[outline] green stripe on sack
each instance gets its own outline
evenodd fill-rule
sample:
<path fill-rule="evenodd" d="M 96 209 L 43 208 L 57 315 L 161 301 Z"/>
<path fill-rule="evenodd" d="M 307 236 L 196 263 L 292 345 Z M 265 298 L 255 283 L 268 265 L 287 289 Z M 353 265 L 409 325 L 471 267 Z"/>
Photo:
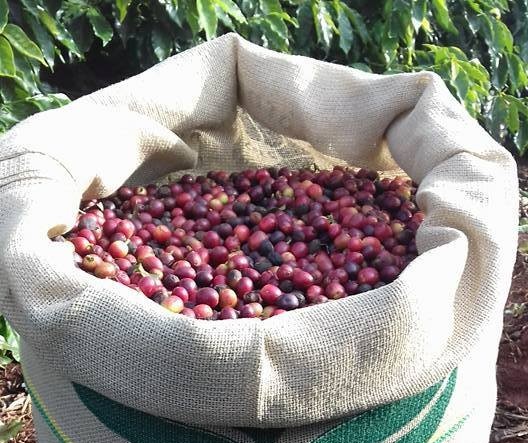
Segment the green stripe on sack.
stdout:
<path fill-rule="evenodd" d="M 420 443 L 425 442 L 430 439 L 438 428 L 450 401 L 456 384 L 456 372 L 453 372 L 449 378 L 447 386 L 444 391 L 420 424 L 409 433 L 397 441 L 397 443 Z"/>
<path fill-rule="evenodd" d="M 455 369 L 447 379 L 436 384 L 419 394 L 366 412 L 343 423 L 315 439 L 312 443 L 378 443 L 393 435 L 420 415 L 430 405 L 429 410 L 415 428 L 396 442 L 399 443 L 424 443 L 434 434 L 447 408 L 455 387 L 457 374 Z M 74 388 L 83 404 L 109 429 L 132 443 L 235 443 L 231 439 L 206 430 L 192 427 L 148 414 L 128 407 L 109 399 L 86 387 L 74 383 Z M 245 428 L 240 429 L 256 442 L 272 443 L 280 437 L 281 430 L 262 430 Z"/>
<path fill-rule="evenodd" d="M 232 440 L 209 431 L 192 427 L 148 414 L 126 406 L 107 398 L 88 388 L 74 383 L 73 386 L 80 400 L 100 422 L 112 431 L 131 443 L 236 443 Z"/>
<path fill-rule="evenodd" d="M 32 402 L 32 406 L 37 410 L 47 426 L 56 438 L 59 443 L 74 443 L 63 432 L 47 410 L 43 403 L 41 398 L 35 390 L 32 384 L 24 372 L 24 378 L 27 390 L 31 398 Z"/>
<path fill-rule="evenodd" d="M 466 421 L 469 417 L 469 414 L 460 419 L 457 423 L 450 428 L 450 429 L 443 433 L 441 431 L 440 435 L 433 435 L 429 441 L 427 442 L 430 443 L 441 443 L 445 442 L 449 438 L 451 438 L 454 434 L 460 430 Z"/>
<path fill-rule="evenodd" d="M 378 443 L 393 435 L 414 419 L 432 402 L 430 409 L 414 429 L 396 441 L 396 443 L 423 443 L 432 438 L 444 415 L 453 393 L 456 383 L 457 374 L 455 369 L 447 379 L 438 383 L 419 394 L 364 413 L 339 425 L 317 438 L 311 443 Z M 147 414 L 113 401 L 82 385 L 72 384 L 80 400 L 106 427 L 131 443 L 235 443 L 232 439 L 211 432 Z M 30 380 L 26 376 L 26 385 L 34 405 L 51 431 L 60 443 L 73 443 L 70 439 L 63 433 L 46 409 Z M 266 430 L 246 428 L 241 430 L 253 439 L 256 443 L 274 443 L 280 436 L 283 430 Z M 464 417 L 435 443 L 439 443 L 451 436 L 461 427 L 468 416 Z"/>
<path fill-rule="evenodd" d="M 445 383 L 443 380 L 417 395 L 368 411 L 342 423 L 316 439 L 311 443 L 378 443 L 393 435 L 418 416 L 433 399 Z M 418 426 L 408 434 L 397 441 L 397 443 L 424 443 L 432 436 L 445 412 L 452 395 L 456 382 L 456 369 L 450 375 L 444 390 L 434 403 L 431 409 Z"/>

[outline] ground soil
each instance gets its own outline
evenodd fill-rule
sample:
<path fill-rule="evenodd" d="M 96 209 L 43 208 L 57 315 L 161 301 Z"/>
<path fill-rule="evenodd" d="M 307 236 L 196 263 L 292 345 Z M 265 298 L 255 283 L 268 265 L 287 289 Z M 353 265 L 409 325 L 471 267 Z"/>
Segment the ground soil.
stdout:
<path fill-rule="evenodd" d="M 27 394 L 23 382 L 23 378 L 19 364 L 11 363 L 0 372 L 0 419 L 3 423 L 8 424 L 15 420 L 20 422 L 24 425 L 15 439 L 11 439 L 9 443 L 35 443 L 36 441 L 31 414 L 31 403 L 30 398 Z"/>
<path fill-rule="evenodd" d="M 512 278 L 512 284 L 504 313 L 504 326 L 497 364 L 498 398 L 497 412 L 494 423 L 490 443 L 528 443 L 528 254 L 517 253 L 517 259 Z M 528 190 L 528 161 L 518 161 L 519 171 L 519 181 L 521 189 Z M 519 234 L 519 247 L 528 246 L 528 234 Z M 520 208 L 520 216 L 527 216 L 528 206 L 521 203 Z"/>
<path fill-rule="evenodd" d="M 504 314 L 504 326 L 497 364 L 498 398 L 497 411 L 489 443 L 528 443 L 528 254 L 518 253 L 512 279 L 512 284 Z M 24 388 L 23 379 L 19 364 L 11 364 L 0 371 L 0 419 L 4 424 L 16 420 L 23 422 L 23 428 L 16 438 L 8 443 L 36 443 L 31 414 L 31 402 Z M 521 188 L 528 191 L 528 161 L 519 161 L 519 180 Z M 519 246 L 528 245 L 528 234 L 519 234 Z M 520 215 L 528 216 L 528 205 L 520 207 Z"/>

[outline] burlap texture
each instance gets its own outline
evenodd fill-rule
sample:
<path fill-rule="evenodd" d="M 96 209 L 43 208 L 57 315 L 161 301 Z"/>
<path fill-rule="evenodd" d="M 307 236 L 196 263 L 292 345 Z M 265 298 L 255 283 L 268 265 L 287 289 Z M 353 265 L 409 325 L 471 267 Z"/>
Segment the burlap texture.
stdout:
<path fill-rule="evenodd" d="M 271 52 L 230 34 L 171 58 L 140 75 L 80 99 L 63 108 L 38 114 L 19 124 L 0 139 L 0 308 L 20 333 L 40 363 L 63 377 L 136 409 L 185 423 L 214 426 L 292 427 L 350 415 L 421 392 L 449 374 L 452 369 L 469 365 L 491 375 L 500 335 L 502 312 L 515 256 L 517 204 L 516 166 L 511 156 L 471 119 L 434 73 L 380 76 L 318 61 Z M 74 267 L 68 245 L 48 241 L 48 231 L 65 231 L 72 226 L 80 199 L 104 197 L 126 182 L 139 185 L 181 169 L 240 169 L 246 165 L 331 164 L 337 161 L 380 169 L 401 168 L 420 185 L 417 198 L 427 217 L 416 236 L 420 255 L 393 283 L 370 292 L 289 313 L 264 321 L 250 319 L 215 322 L 198 321 L 172 314 L 116 282 L 97 279 Z M 492 397 L 483 405 L 467 404 L 487 411 L 479 426 L 490 429 Z"/>

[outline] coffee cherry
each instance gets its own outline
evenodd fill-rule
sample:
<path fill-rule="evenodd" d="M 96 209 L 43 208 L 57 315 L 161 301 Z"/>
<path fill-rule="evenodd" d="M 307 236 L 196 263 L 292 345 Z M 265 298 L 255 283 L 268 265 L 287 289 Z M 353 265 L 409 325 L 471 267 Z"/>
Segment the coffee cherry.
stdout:
<path fill-rule="evenodd" d="M 242 297 L 253 290 L 253 283 L 251 279 L 247 277 L 242 277 L 236 284 L 234 289 L 238 296 L 238 297 Z"/>
<path fill-rule="evenodd" d="M 196 314 L 195 314 L 193 309 L 188 307 L 185 307 L 181 312 L 180 314 L 190 318 L 196 318 Z"/>
<path fill-rule="evenodd" d="M 219 320 L 224 320 L 237 319 L 238 317 L 238 313 L 233 307 L 227 306 L 222 308 L 218 316 Z"/>
<path fill-rule="evenodd" d="M 383 267 L 380 272 L 380 279 L 384 282 L 388 283 L 391 282 L 396 279 L 400 272 L 400 269 L 396 266 L 392 265 L 388 265 L 388 266 Z"/>
<path fill-rule="evenodd" d="M 335 281 L 331 281 L 326 287 L 325 290 L 325 294 L 327 298 L 332 299 L 337 299 L 342 298 L 346 296 L 345 288 L 339 283 Z"/>
<path fill-rule="evenodd" d="M 260 290 L 260 296 L 263 302 L 268 305 L 272 305 L 276 303 L 282 293 L 281 289 L 274 285 L 270 284 L 265 284 Z"/>
<path fill-rule="evenodd" d="M 294 269 L 293 276 L 293 282 L 296 287 L 300 289 L 306 289 L 314 283 L 314 280 L 312 275 L 305 271 L 303 271 L 299 269 Z"/>
<path fill-rule="evenodd" d="M 153 256 L 148 256 L 143 259 L 142 264 L 146 271 L 151 272 L 157 269 L 158 270 L 162 270 L 163 268 L 163 264 L 160 259 L 152 255 Z"/>
<path fill-rule="evenodd" d="M 262 231 L 257 231 L 252 234 L 251 235 L 248 240 L 248 243 L 250 250 L 258 250 L 261 244 L 264 240 L 267 240 L 267 235 Z"/>
<path fill-rule="evenodd" d="M 172 295 L 177 296 L 185 303 L 189 301 L 189 294 L 185 288 L 181 286 L 176 286 L 172 291 Z"/>
<path fill-rule="evenodd" d="M 128 254 L 129 250 L 129 249 L 126 243 L 122 241 L 114 241 L 114 242 L 110 244 L 108 248 L 108 252 L 112 255 L 113 258 L 123 258 Z"/>
<path fill-rule="evenodd" d="M 277 220 L 275 215 L 273 214 L 269 214 L 265 216 L 264 216 L 259 223 L 259 228 L 262 232 L 267 233 L 269 233 L 275 230 L 277 225 Z"/>
<path fill-rule="evenodd" d="M 187 292 L 189 296 L 189 298 L 194 298 L 198 289 L 197 285 L 193 279 L 189 278 L 182 278 L 178 286 L 184 288 Z"/>
<path fill-rule="evenodd" d="M 101 262 L 101 263 L 97 265 L 94 271 L 94 275 L 99 278 L 111 278 L 115 277 L 116 274 L 118 269 L 113 263 Z"/>
<path fill-rule="evenodd" d="M 184 175 L 179 182 L 168 185 L 130 188 L 120 187 L 116 195 L 102 200 L 100 210 L 96 200 L 86 202 L 72 232 L 64 236 L 73 246 L 75 263 L 82 269 L 101 278 L 109 278 L 139 291 L 173 312 L 199 319 L 269 318 L 291 310 L 365 292 L 392 283 L 417 254 L 415 235 L 425 217 L 415 204 L 416 185 L 403 178 L 380 179 L 375 171 L 363 169 L 356 172 L 339 165 L 331 171 L 291 170 L 287 168 L 254 169 L 232 174 L 222 171 L 212 171 L 205 176 Z"/>
<path fill-rule="evenodd" d="M 214 312 L 212 308 L 209 305 L 205 304 L 197 304 L 193 309 L 195 315 L 197 319 L 211 319 L 213 316 Z"/>
<path fill-rule="evenodd" d="M 266 306 L 263 310 L 261 316 L 262 319 L 266 319 L 271 317 L 274 315 L 276 308 L 275 306 L 269 305 L 271 306 Z"/>
<path fill-rule="evenodd" d="M 291 310 L 295 309 L 299 307 L 299 300 L 294 294 L 290 293 L 288 294 L 284 294 L 279 297 L 276 304 L 278 308 L 285 310 Z"/>
<path fill-rule="evenodd" d="M 184 307 L 184 303 L 181 298 L 180 298 L 176 296 L 169 296 L 161 302 L 161 305 L 170 311 L 174 313 L 179 313 L 183 311 Z"/>
<path fill-rule="evenodd" d="M 82 269 L 88 272 L 94 272 L 97 266 L 99 265 L 103 262 L 101 258 L 97 255 L 93 254 L 88 254 L 82 259 L 81 266 Z"/>
<path fill-rule="evenodd" d="M 138 283 L 138 287 L 147 297 L 151 297 L 154 293 L 157 290 L 158 286 L 157 282 L 152 277 L 146 276 L 140 279 Z"/>
<path fill-rule="evenodd" d="M 88 254 L 92 251 L 92 245 L 86 238 L 82 237 L 77 237 L 70 239 L 70 241 L 74 246 L 75 252 L 81 256 L 84 256 Z"/>
<path fill-rule="evenodd" d="M 374 268 L 370 267 L 368 267 L 361 269 L 358 273 L 357 280 L 360 285 L 365 284 L 373 285 L 379 281 L 379 275 L 378 271 Z"/>
<path fill-rule="evenodd" d="M 221 308 L 226 307 L 230 307 L 234 308 L 237 304 L 238 300 L 236 292 L 229 288 L 224 288 L 219 291 L 219 302 L 218 304 Z"/>
<path fill-rule="evenodd" d="M 161 244 L 165 244 L 170 238 L 172 234 L 170 230 L 167 226 L 161 225 L 158 226 L 156 226 L 151 234 L 154 240 L 159 243 Z"/>
<path fill-rule="evenodd" d="M 197 291 L 196 296 L 196 304 L 205 304 L 213 308 L 217 306 L 219 302 L 219 294 L 215 289 L 211 288 L 202 288 Z"/>

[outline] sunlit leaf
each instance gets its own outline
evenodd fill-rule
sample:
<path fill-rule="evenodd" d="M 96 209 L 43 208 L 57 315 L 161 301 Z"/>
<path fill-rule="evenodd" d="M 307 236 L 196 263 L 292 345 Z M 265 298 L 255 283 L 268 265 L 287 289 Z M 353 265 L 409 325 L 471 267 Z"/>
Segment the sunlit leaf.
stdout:
<path fill-rule="evenodd" d="M 37 60 L 43 64 L 46 63 L 43 57 L 42 52 L 39 47 L 35 44 L 19 26 L 9 23 L 5 27 L 2 34 L 11 44 L 14 49 L 26 56 Z"/>
<path fill-rule="evenodd" d="M 93 7 L 88 10 L 87 15 L 94 32 L 97 37 L 100 38 L 104 46 L 109 43 L 113 36 L 113 30 L 111 26 L 106 19 L 100 12 L 98 9 Z"/>
<path fill-rule="evenodd" d="M 417 31 L 422 27 L 423 22 L 426 17 L 427 11 L 427 0 L 412 0 L 411 18 L 414 29 Z"/>
<path fill-rule="evenodd" d="M 508 52 L 512 52 L 513 48 L 513 37 L 511 33 L 505 24 L 500 21 L 496 20 L 493 22 L 494 28 L 494 34 L 496 42 L 495 47 L 506 50 Z"/>
<path fill-rule="evenodd" d="M 132 0 L 116 0 L 116 6 L 119 12 L 119 22 L 123 22 L 126 17 L 128 10 Z"/>
<path fill-rule="evenodd" d="M 453 34 L 457 34 L 458 32 L 453 23 L 449 14 L 449 10 L 447 6 L 446 0 L 432 0 L 431 4 L 432 4 L 434 16 L 441 28 Z"/>
<path fill-rule="evenodd" d="M 52 109 L 66 105 L 70 102 L 69 98 L 63 94 L 58 93 L 56 94 L 45 94 L 37 95 L 27 99 L 27 101 L 35 105 L 41 111 Z"/>
<path fill-rule="evenodd" d="M 40 86 L 39 71 L 32 65 L 31 60 L 18 53 L 14 52 L 14 59 L 16 71 L 16 75 L 14 79 L 17 83 L 27 91 L 28 91 L 29 95 L 35 95 L 41 93 Z"/>
<path fill-rule="evenodd" d="M 284 22 L 289 23 L 295 27 L 298 28 L 299 25 L 297 19 L 288 15 L 286 12 L 272 12 L 266 15 L 269 17 L 273 16 L 279 18 Z"/>
<path fill-rule="evenodd" d="M 9 6 L 8 8 L 7 0 L 0 0 L 0 34 L 2 33 L 4 29 L 8 22 Z"/>
<path fill-rule="evenodd" d="M 508 116 L 507 121 L 508 128 L 512 133 L 516 133 L 519 129 L 519 115 L 518 111 L 517 106 L 513 105 L 510 104 L 508 112 Z"/>
<path fill-rule="evenodd" d="M 227 28 L 233 31 L 237 31 L 234 23 L 231 17 L 216 3 L 215 4 L 215 8 L 216 14 L 220 23 L 221 23 Z"/>
<path fill-rule="evenodd" d="M 259 0 L 260 7 L 263 13 L 267 15 L 273 12 L 283 12 L 283 10 L 279 0 Z"/>
<path fill-rule="evenodd" d="M 227 14 L 233 18 L 240 23 L 247 23 L 247 20 L 238 6 L 233 0 L 215 0 L 215 3 Z"/>
<path fill-rule="evenodd" d="M 213 1 L 211 0 L 196 0 L 197 11 L 198 11 L 199 22 L 201 26 L 205 31 L 207 39 L 210 40 L 216 37 L 218 22 Z"/>
<path fill-rule="evenodd" d="M 14 77 L 15 73 L 14 55 L 10 43 L 4 38 L 0 35 L 0 76 Z"/>
<path fill-rule="evenodd" d="M 253 17 L 250 22 L 258 24 L 262 31 L 267 42 L 265 45 L 270 48 L 284 52 L 289 52 L 288 28 L 282 19 L 274 14 L 269 15 L 264 17 Z"/>
<path fill-rule="evenodd" d="M 57 21 L 45 10 L 41 10 L 39 13 L 39 18 L 42 23 L 51 34 L 55 38 L 79 58 L 83 58 L 83 55 L 77 46 L 71 35 L 67 30 L 61 23 Z"/>
<path fill-rule="evenodd" d="M 327 52 L 329 50 L 332 41 L 333 35 L 333 29 L 329 19 L 330 13 L 327 8 L 326 4 L 322 1 L 318 0 L 312 0 L 312 10 L 317 37 L 319 42 Z"/>
<path fill-rule="evenodd" d="M 56 48 L 52 37 L 48 31 L 44 28 L 39 19 L 29 12 L 23 11 L 24 20 L 28 25 L 41 50 L 49 68 L 53 69 L 55 61 L 55 54 Z"/>
<path fill-rule="evenodd" d="M 185 16 L 186 20 L 189 25 L 194 36 L 196 36 L 203 28 L 200 23 L 198 12 L 196 8 L 196 2 L 189 2 L 185 10 Z"/>
<path fill-rule="evenodd" d="M 334 1 L 334 7 L 337 13 L 337 17 L 339 33 L 339 46 L 345 54 L 348 54 L 351 48 L 353 40 L 353 30 L 349 19 L 347 15 L 343 9 L 339 0 Z"/>

